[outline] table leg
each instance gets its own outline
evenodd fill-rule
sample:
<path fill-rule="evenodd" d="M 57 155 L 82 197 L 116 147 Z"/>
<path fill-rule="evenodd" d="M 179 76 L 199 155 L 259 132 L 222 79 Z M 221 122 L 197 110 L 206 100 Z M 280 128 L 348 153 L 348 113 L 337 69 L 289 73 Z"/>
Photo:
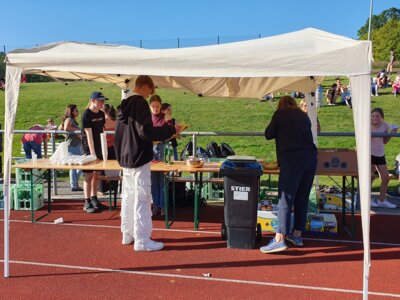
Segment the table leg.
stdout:
<path fill-rule="evenodd" d="M 112 182 L 110 181 L 108 181 L 109 189 L 109 209 L 111 212 L 112 208 L 112 196 L 114 188 Z"/>
<path fill-rule="evenodd" d="M 198 213 L 199 209 L 199 185 L 198 174 L 196 171 L 194 174 L 195 178 L 194 191 L 194 229 L 198 231 L 199 219 Z"/>
<path fill-rule="evenodd" d="M 47 199 L 48 203 L 48 213 L 52 212 L 51 211 L 51 169 L 48 169 L 47 171 L 47 175 L 48 191 L 48 195 Z"/>
<path fill-rule="evenodd" d="M 354 176 L 351 176 L 351 221 L 352 225 L 351 226 L 351 230 L 352 238 L 354 237 L 355 233 L 355 222 L 354 218 L 355 210 L 354 200 L 355 196 L 354 193 L 355 187 L 354 189 L 355 180 Z"/>
<path fill-rule="evenodd" d="M 170 228 L 169 219 L 169 197 L 168 188 L 169 188 L 166 183 L 167 183 L 166 176 L 165 172 L 164 174 L 163 172 L 163 177 L 164 195 L 165 216 L 166 228 L 168 229 Z"/>
<path fill-rule="evenodd" d="M 346 215 L 346 205 L 345 207 L 346 201 L 346 176 L 342 176 L 342 225 L 345 229 L 346 223 L 346 219 L 345 221 Z"/>
<path fill-rule="evenodd" d="M 34 188 L 33 173 L 33 169 L 30 169 L 30 202 L 31 216 L 31 220 L 33 224 L 35 222 L 34 213 Z"/>
<path fill-rule="evenodd" d="M 354 200 L 354 176 L 351 176 L 351 223 L 351 227 L 349 230 L 348 227 L 347 229 L 345 217 L 346 219 L 346 187 L 345 176 L 343 176 L 343 180 L 342 207 L 342 225 L 345 231 L 349 234 L 350 238 L 354 238 L 355 230 L 355 222 L 354 217 L 355 219 L 355 214 L 354 209 L 355 211 Z"/>

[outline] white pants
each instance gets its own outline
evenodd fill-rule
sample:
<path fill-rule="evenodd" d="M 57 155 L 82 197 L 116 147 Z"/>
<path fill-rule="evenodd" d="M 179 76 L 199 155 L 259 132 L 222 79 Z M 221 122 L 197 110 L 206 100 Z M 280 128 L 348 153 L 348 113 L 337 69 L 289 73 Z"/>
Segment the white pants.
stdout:
<path fill-rule="evenodd" d="M 138 168 L 123 168 L 122 191 L 121 196 L 122 200 L 121 205 L 121 232 L 130 234 L 135 239 L 150 239 L 152 231 L 151 194 L 151 181 L 150 162 Z"/>

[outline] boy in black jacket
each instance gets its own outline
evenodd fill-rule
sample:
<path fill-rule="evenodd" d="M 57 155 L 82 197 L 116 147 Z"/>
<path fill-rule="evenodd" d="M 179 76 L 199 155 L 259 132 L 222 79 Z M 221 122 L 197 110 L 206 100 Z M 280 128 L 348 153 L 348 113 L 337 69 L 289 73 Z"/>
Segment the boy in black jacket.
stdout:
<path fill-rule="evenodd" d="M 121 220 L 122 244 L 126 245 L 134 242 L 134 251 L 155 251 L 160 250 L 164 247 L 163 243 L 151 240 L 152 227 L 151 212 L 151 187 L 150 164 L 153 156 L 152 145 L 152 141 L 162 141 L 170 138 L 176 131 L 173 126 L 153 127 L 149 105 L 145 98 L 153 94 L 155 89 L 153 81 L 149 76 L 141 75 L 136 79 L 134 91 L 133 95 L 122 101 L 115 131 L 115 137 L 114 146 L 118 162 L 123 168 L 123 178 L 122 185 Z"/>

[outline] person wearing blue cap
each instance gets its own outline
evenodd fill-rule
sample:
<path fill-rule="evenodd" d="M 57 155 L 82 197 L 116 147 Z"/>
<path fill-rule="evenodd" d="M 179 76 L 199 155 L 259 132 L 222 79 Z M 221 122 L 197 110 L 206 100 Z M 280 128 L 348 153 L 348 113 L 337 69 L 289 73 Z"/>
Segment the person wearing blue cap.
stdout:
<path fill-rule="evenodd" d="M 84 154 L 95 156 L 99 159 L 102 159 L 101 138 L 105 124 L 105 115 L 102 110 L 105 100 L 109 100 L 100 92 L 95 91 L 91 95 L 89 103 L 82 115 L 82 147 Z M 98 172 L 94 171 L 82 171 L 85 173 L 84 190 L 85 203 L 84 204 L 83 210 L 89 213 L 94 213 L 94 212 L 106 209 L 106 207 L 97 199 L 97 190 Z"/>

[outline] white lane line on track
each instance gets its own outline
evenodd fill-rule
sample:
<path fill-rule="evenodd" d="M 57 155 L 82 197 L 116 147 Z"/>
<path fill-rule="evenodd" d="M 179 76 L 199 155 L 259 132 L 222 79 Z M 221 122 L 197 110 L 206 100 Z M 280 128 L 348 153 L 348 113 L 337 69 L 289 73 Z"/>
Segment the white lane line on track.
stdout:
<path fill-rule="evenodd" d="M 51 222 L 35 222 L 34 224 L 46 225 L 67 226 L 85 227 L 104 228 L 111 228 L 120 229 L 120 226 L 103 225 L 85 224 L 65 223 L 61 224 L 55 224 Z M 197 231 L 193 230 L 177 229 L 171 229 L 153 228 L 154 231 L 180 232 L 185 233 L 208 234 L 217 235 L 222 234 L 218 231 L 203 231 L 201 230 Z M 362 244 L 364 243 L 362 241 L 344 240 L 322 239 L 318 238 L 303 238 L 303 240 L 317 241 L 337 243 Z M 371 245 L 385 246 L 390 247 L 400 247 L 400 243 L 392 243 L 374 242 L 370 242 Z M 32 223 L 31 221 L 17 220 L 10 220 L 10 222 L 19 223 Z M 4 221 L 2 218 L 0 221 Z"/>
<path fill-rule="evenodd" d="M 337 292 L 351 294 L 361 294 L 364 292 L 360 290 L 355 290 L 335 288 L 291 284 L 267 282 L 246 280 L 241 280 L 224 278 L 208 277 L 204 277 L 163 273 L 135 271 L 105 268 L 100 268 L 80 266 L 58 264 L 35 262 L 10 260 L 10 263 L 17 264 L 47 267 L 51 267 L 92 271 L 116 273 L 130 274 L 134 275 L 163 277 L 185 279 L 199 280 L 208 281 L 229 283 L 233 283 L 254 285 L 258 285 L 278 287 L 301 289 L 332 292 Z M 369 291 L 368 295 L 374 295 L 378 296 L 400 298 L 400 294 L 396 294 L 379 292 L 373 292 Z M 4 262 L 4 260 L 0 260 L 0 262 Z"/>

